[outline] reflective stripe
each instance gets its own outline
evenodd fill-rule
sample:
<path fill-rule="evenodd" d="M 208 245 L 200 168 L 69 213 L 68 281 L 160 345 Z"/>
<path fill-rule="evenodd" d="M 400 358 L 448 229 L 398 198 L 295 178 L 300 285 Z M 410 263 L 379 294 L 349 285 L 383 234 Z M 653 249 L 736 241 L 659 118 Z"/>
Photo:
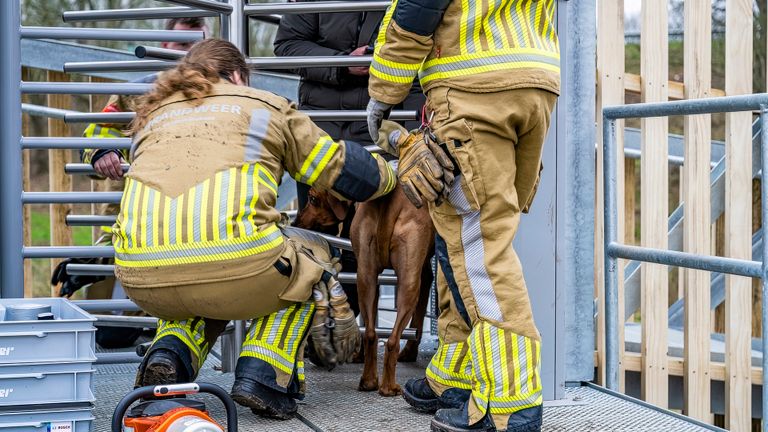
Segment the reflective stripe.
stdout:
<path fill-rule="evenodd" d="M 411 83 L 416 77 L 421 66 L 421 63 L 415 64 L 399 63 L 385 59 L 374 53 L 374 55 L 369 72 L 375 76 L 385 80 L 400 83 Z"/>
<path fill-rule="evenodd" d="M 477 406 L 483 414 L 489 410 L 493 414 L 509 414 L 542 403 L 542 390 L 540 378 L 540 342 L 493 326 L 487 322 L 481 321 L 475 326 L 469 338 L 471 356 L 475 364 L 473 390 L 472 394 Z M 509 382 L 510 378 L 514 380 L 514 387 Z"/>
<path fill-rule="evenodd" d="M 538 52 L 524 51 L 511 49 L 491 52 L 483 55 L 474 57 L 464 56 L 449 57 L 441 58 L 439 62 L 433 60 L 425 64 L 425 68 L 419 73 L 421 82 L 425 83 L 437 79 L 441 79 L 458 76 L 465 76 L 488 71 L 509 69 L 530 68 L 540 68 L 559 72 L 559 57 L 543 51 Z"/>
<path fill-rule="evenodd" d="M 472 389 L 471 378 L 471 367 L 465 367 L 456 373 L 456 364 L 470 366 L 468 359 L 468 351 L 465 342 L 451 343 L 450 344 L 441 342 L 436 353 L 433 356 L 427 368 L 426 373 L 429 378 L 441 384 L 452 387 L 466 389 Z"/>
<path fill-rule="evenodd" d="M 271 176 L 267 170 L 259 166 L 258 174 L 258 178 L 260 183 L 270 189 L 276 196 L 277 192 L 278 186 L 275 180 Z"/>
<path fill-rule="evenodd" d="M 485 263 L 485 254 L 480 222 L 480 211 L 472 210 L 461 186 L 460 176 L 456 178 L 448 198 L 452 205 L 462 217 L 461 233 L 462 246 L 464 250 L 464 263 L 469 285 L 481 316 L 498 321 L 504 321 Z"/>
<path fill-rule="evenodd" d="M 118 265 L 126 267 L 145 267 L 161 265 L 172 265 L 208 262 L 240 258 L 258 254 L 272 249 L 282 244 L 284 240 L 282 234 L 274 224 L 269 228 L 252 237 L 242 237 L 226 241 L 212 242 L 205 242 L 147 248 L 116 250 L 115 260 Z"/>
<path fill-rule="evenodd" d="M 295 174 L 294 179 L 311 186 L 321 174 L 330 159 L 338 149 L 339 145 L 328 136 L 325 136 L 320 138 L 304 162 L 299 172 Z"/>
<path fill-rule="evenodd" d="M 503 44 L 506 39 L 501 30 L 500 19 L 500 12 L 503 6 L 503 0 L 489 0 L 489 10 L 485 20 L 485 24 L 490 30 L 491 38 L 496 49 L 508 48 L 508 44 Z M 487 45 L 491 46 L 491 41 L 489 40 Z M 487 30 L 486 34 L 488 34 Z"/>
<path fill-rule="evenodd" d="M 386 43 L 386 34 L 391 22 L 395 9 L 397 8 L 398 0 L 393 0 L 390 6 L 386 10 L 380 26 L 376 41 L 376 50 Z"/>
<path fill-rule="evenodd" d="M 246 139 L 245 162 L 263 160 L 263 142 L 266 138 L 271 115 L 270 111 L 266 109 L 256 109 L 251 111 L 251 116 L 249 128 Z"/>
<path fill-rule="evenodd" d="M 286 308 L 266 316 L 258 318 L 252 323 L 242 347 L 241 356 L 257 358 L 273 366 L 281 372 L 292 376 L 295 368 L 300 369 L 300 380 L 303 380 L 303 362 L 297 361 L 298 349 L 304 339 L 314 308 L 314 302 L 295 303 Z"/>
<path fill-rule="evenodd" d="M 209 352 L 210 348 L 205 340 L 205 321 L 198 318 L 193 320 L 170 321 L 158 319 L 158 326 L 157 333 L 153 341 L 153 344 L 165 337 L 173 336 L 182 341 L 189 349 L 197 362 L 196 369 L 199 370 L 202 366 Z M 194 328 L 191 325 L 196 321 Z"/>

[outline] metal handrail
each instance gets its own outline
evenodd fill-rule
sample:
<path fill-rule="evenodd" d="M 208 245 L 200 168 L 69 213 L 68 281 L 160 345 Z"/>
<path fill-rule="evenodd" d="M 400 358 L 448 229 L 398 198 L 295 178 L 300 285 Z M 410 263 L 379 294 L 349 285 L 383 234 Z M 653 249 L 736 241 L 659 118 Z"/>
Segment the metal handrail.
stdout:
<path fill-rule="evenodd" d="M 105 113 L 101 112 L 81 113 L 67 113 L 64 119 L 65 123 L 107 123 L 111 124 L 128 123 L 135 117 L 135 113 L 131 112 L 109 112 Z M 307 110 L 302 112 L 306 114 L 314 121 L 365 121 L 367 117 L 366 112 L 362 110 L 350 111 L 352 110 Z M 405 120 L 417 120 L 417 111 L 394 111 L 390 114 L 389 119 L 398 121 Z"/>
<path fill-rule="evenodd" d="M 204 39 L 204 31 L 170 30 L 119 29 L 82 28 L 66 27 L 43 27 L 25 26 L 20 28 L 20 37 L 30 39 L 80 39 L 97 40 L 120 41 L 146 41 L 169 42 L 195 42 Z"/>
<path fill-rule="evenodd" d="M 217 12 L 192 8 L 184 6 L 177 6 L 173 7 L 151 8 L 121 9 L 87 10 L 81 11 L 64 11 L 61 18 L 65 22 L 90 22 L 94 21 L 131 20 L 164 19 L 186 17 L 213 17 L 218 16 Z"/>
<path fill-rule="evenodd" d="M 607 107 L 603 109 L 604 194 L 605 258 L 605 304 L 606 388 L 617 391 L 619 387 L 619 325 L 624 321 L 620 317 L 618 293 L 619 276 L 618 271 L 618 258 L 627 258 L 641 261 L 723 273 L 761 278 L 762 298 L 768 299 L 768 242 L 762 242 L 762 262 L 758 262 L 624 245 L 618 242 L 617 131 L 616 121 L 620 119 L 659 117 L 749 111 L 760 110 L 761 150 L 761 167 L 763 172 L 768 172 L 768 94 L 747 95 L 654 103 L 646 103 Z M 762 429 L 768 431 L 768 355 L 764 355 L 768 347 L 768 331 L 763 331 L 762 336 L 763 355 L 762 360 Z M 761 182 L 761 199 L 762 233 L 768 232 L 768 182 Z M 768 322 L 768 301 L 763 301 L 761 305 L 762 322 Z"/>
<path fill-rule="evenodd" d="M 391 5 L 391 1 L 349 1 L 345 2 L 333 1 L 324 1 L 308 3 L 268 3 L 247 5 L 243 8 L 245 16 L 252 17 L 258 15 L 281 14 L 320 13 L 382 11 Z"/>

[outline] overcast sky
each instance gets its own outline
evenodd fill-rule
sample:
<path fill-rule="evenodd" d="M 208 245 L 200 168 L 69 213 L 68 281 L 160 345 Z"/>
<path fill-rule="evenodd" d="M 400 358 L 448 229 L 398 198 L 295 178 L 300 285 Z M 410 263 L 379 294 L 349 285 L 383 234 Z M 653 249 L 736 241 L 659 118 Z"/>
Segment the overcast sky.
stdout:
<path fill-rule="evenodd" d="M 641 8 L 641 0 L 625 0 L 625 15 L 629 16 L 634 15 L 639 13 Z"/>

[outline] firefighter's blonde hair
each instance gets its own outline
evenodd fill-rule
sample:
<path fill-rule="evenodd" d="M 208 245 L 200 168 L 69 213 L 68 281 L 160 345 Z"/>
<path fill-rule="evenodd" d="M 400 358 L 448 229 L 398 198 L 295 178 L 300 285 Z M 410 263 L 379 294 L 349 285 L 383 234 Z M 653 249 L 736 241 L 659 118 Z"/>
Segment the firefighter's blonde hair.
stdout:
<path fill-rule="evenodd" d="M 182 92 L 185 98 L 198 100 L 211 93 L 213 85 L 223 79 L 232 80 L 234 72 L 239 72 L 242 79 L 248 82 L 249 71 L 243 54 L 230 42 L 219 39 L 207 39 L 195 44 L 177 66 L 159 75 L 151 91 L 137 100 L 136 107 L 136 116 L 131 125 L 131 132 L 137 132 L 143 128 L 150 114 L 161 105 L 164 100 L 178 92 Z"/>

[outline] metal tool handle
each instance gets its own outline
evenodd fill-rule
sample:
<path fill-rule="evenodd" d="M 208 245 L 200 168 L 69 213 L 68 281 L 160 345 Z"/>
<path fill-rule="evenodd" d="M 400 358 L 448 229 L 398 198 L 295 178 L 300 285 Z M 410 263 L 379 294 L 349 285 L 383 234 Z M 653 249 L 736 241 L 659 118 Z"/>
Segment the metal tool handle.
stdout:
<path fill-rule="evenodd" d="M 124 396 L 116 407 L 112 419 L 112 432 L 122 432 L 122 421 L 128 409 L 133 403 L 142 398 L 149 397 L 167 397 L 179 395 L 202 393 L 208 393 L 217 397 L 225 406 L 227 417 L 227 432 L 238 432 L 237 410 L 234 402 L 226 391 L 220 387 L 216 385 L 208 383 L 189 383 L 187 384 L 177 384 L 169 385 L 147 386 L 136 389 Z"/>

